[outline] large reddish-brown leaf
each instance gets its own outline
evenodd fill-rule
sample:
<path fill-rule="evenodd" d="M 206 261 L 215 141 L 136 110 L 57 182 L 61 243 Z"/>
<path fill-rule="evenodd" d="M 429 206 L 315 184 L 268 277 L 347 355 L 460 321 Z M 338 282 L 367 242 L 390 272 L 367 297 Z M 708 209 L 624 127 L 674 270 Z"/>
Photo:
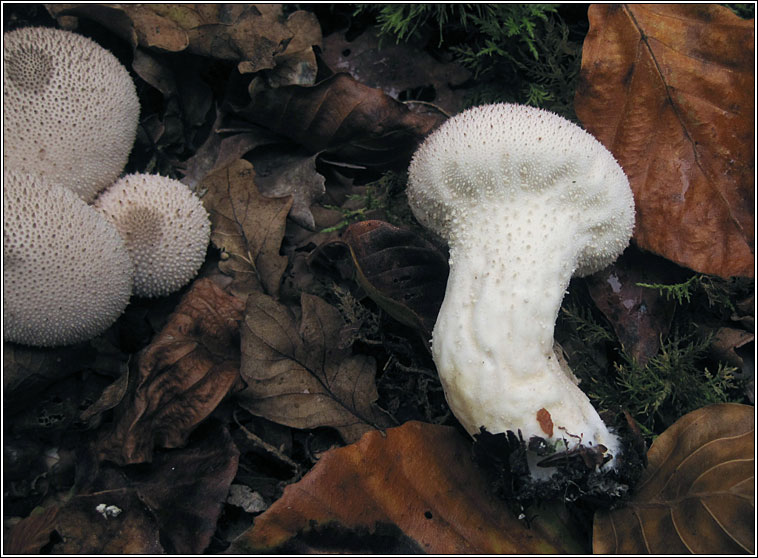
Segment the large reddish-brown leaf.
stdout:
<path fill-rule="evenodd" d="M 140 355 L 136 372 L 124 400 L 116 407 L 114 423 L 99 433 L 98 450 L 100 457 L 122 465 L 151 461 L 155 445 L 172 449 L 184 445 L 189 435 L 239 383 L 239 327 L 245 302 L 225 293 L 209 279 L 200 279 L 195 282 L 177 307 L 164 328 Z"/>
<path fill-rule="evenodd" d="M 355 165 L 363 165 L 375 168 L 405 168 L 418 144 L 430 130 L 444 119 L 441 115 L 417 114 L 380 90 L 365 86 L 346 74 L 335 74 L 311 86 L 290 86 L 252 91 L 252 102 L 238 111 L 240 116 L 265 127 L 303 146 L 312 154 L 328 151 L 332 158 Z"/>
<path fill-rule="evenodd" d="M 341 337 L 345 324 L 338 310 L 316 296 L 305 294 L 301 297 L 302 317 L 299 324 L 290 310 L 267 295 L 253 292 L 249 295 L 241 332 L 242 364 L 240 373 L 249 386 L 237 396 L 241 405 L 252 413 L 278 423 L 298 428 L 313 428 L 327 426 L 335 427 L 348 443 L 354 442 L 367 431 L 388 426 L 390 419 L 373 404 L 379 398 L 375 383 L 376 367 L 374 359 L 365 355 L 353 354 Z"/>
<path fill-rule="evenodd" d="M 411 231 L 399 228 L 382 221 L 370 220 L 356 223 L 348 227 L 343 236 L 344 242 L 349 246 L 357 274 L 357 280 L 373 300 L 397 320 L 417 329 L 424 334 L 425 340 L 430 338 L 444 295 L 449 271 L 447 261 L 440 251 Z"/>
<path fill-rule="evenodd" d="M 219 264 L 220 270 L 234 278 L 232 290 L 242 298 L 251 290 L 262 290 L 275 296 L 278 292 L 282 276 L 287 265 L 287 258 L 279 254 L 284 234 L 287 216 L 293 202 L 292 197 L 278 198 L 266 198 L 260 194 L 254 182 L 255 173 L 251 164 L 241 158 L 233 163 L 206 176 L 201 185 L 207 190 L 202 200 L 211 217 L 211 242 L 222 251 L 222 260 Z"/>
<path fill-rule="evenodd" d="M 537 516 L 530 529 L 493 495 L 486 481 L 472 460 L 469 442 L 456 429 L 413 421 L 382 433 L 369 431 L 358 443 L 327 452 L 301 481 L 286 488 L 283 496 L 255 520 L 255 524 L 235 541 L 229 551 L 235 553 L 260 553 L 298 547 L 305 540 L 313 550 L 323 548 L 327 541 L 319 540 L 319 533 L 359 532 L 368 539 L 381 533 L 395 533 L 394 539 L 405 538 L 416 545 L 404 551 L 447 554 L 492 553 L 580 553 L 585 550 L 581 535 L 568 529 L 546 509 L 536 511 Z"/>
<path fill-rule="evenodd" d="M 712 405 L 692 412 L 681 418 L 656 439 L 648 453 L 648 465 L 630 500 L 620 509 L 596 512 L 594 527 L 594 552 L 602 554 L 684 554 L 691 553 L 711 555 L 755 553 L 754 468 L 754 407 L 729 403 Z"/>
<path fill-rule="evenodd" d="M 713 4 L 614 5 L 604 4 L 589 7 L 590 29 L 584 43 L 581 75 L 575 101 L 576 113 L 586 128 L 613 153 L 629 177 L 638 210 L 635 238 L 639 246 L 697 271 L 724 276 L 754 276 L 754 21 L 740 19 L 727 8 Z"/>

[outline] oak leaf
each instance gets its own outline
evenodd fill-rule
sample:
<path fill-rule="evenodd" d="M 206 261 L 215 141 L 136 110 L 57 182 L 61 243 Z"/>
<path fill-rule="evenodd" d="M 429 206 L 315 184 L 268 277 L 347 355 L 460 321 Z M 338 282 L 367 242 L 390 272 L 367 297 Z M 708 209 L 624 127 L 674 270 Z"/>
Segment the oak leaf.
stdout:
<path fill-rule="evenodd" d="M 241 373 L 248 386 L 238 396 L 240 404 L 249 412 L 275 422 L 297 428 L 335 427 L 348 444 L 354 441 L 367 431 L 389 425 L 389 418 L 373 405 L 378 398 L 375 382 L 376 364 L 372 357 L 351 353 L 350 347 L 345 347 L 340 335 L 345 324 L 338 310 L 316 296 L 305 294 L 301 297 L 302 317 L 298 326 L 294 315 L 288 308 L 263 293 L 253 292 L 248 297 L 244 321 L 241 330 L 241 348 L 242 352 Z"/>
<path fill-rule="evenodd" d="M 740 19 L 727 8 L 713 4 L 614 5 L 604 4 L 589 7 L 590 28 L 584 43 L 580 79 L 575 101 L 575 112 L 585 127 L 613 153 L 629 177 L 638 212 L 634 238 L 639 246 L 696 271 L 724 276 L 754 276 L 754 21 Z"/>
<path fill-rule="evenodd" d="M 384 433 L 369 432 L 355 444 L 327 452 L 302 480 L 286 488 L 282 497 L 256 519 L 255 524 L 233 542 L 229 551 L 235 553 L 285 552 L 306 542 L 312 550 L 320 551 L 329 541 L 320 541 L 319 532 L 356 532 L 368 540 L 384 533 L 395 533 L 394 540 L 405 539 L 406 553 L 456 554 L 471 553 L 479 554 L 502 553 L 524 554 L 543 553 L 582 553 L 584 549 L 580 536 L 562 523 L 547 509 L 537 510 L 531 528 L 515 517 L 503 502 L 495 497 L 472 459 L 469 442 L 454 428 L 412 421 Z"/>
<path fill-rule="evenodd" d="M 211 219 L 211 240 L 225 258 L 219 264 L 220 270 L 234 278 L 232 290 L 242 298 L 251 290 L 262 290 L 274 296 L 278 293 L 282 276 L 287 265 L 287 258 L 279 254 L 286 224 L 286 219 L 293 202 L 292 197 L 278 198 L 266 198 L 260 194 L 254 182 L 255 173 L 251 164 L 243 159 L 239 159 L 227 167 L 218 170 L 205 177 L 201 185 L 207 191 L 202 199 Z"/>
<path fill-rule="evenodd" d="M 755 552 L 754 511 L 754 407 L 746 405 L 727 403 L 711 405 L 689 413 L 677 421 L 655 440 L 648 453 L 648 465 L 631 498 L 623 507 L 609 511 L 600 511 L 595 514 L 593 545 L 595 553 L 644 554 L 731 554 Z"/>

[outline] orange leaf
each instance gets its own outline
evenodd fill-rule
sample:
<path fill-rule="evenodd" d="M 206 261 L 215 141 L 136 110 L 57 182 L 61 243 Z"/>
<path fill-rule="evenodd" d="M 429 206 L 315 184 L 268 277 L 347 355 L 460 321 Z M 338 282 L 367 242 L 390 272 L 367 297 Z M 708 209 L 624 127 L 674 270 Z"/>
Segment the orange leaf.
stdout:
<path fill-rule="evenodd" d="M 586 128 L 613 153 L 629 177 L 637 206 L 636 244 L 696 271 L 724 276 L 753 276 L 754 256 L 754 38 L 753 21 L 742 20 L 726 8 L 711 4 L 637 5 L 593 5 L 589 10 L 590 29 L 584 43 L 581 74 L 575 102 L 576 113 Z"/>
<path fill-rule="evenodd" d="M 566 553 L 584 551 L 575 533 L 540 520 L 539 514 L 547 517 L 547 511 L 537 511 L 538 517 L 530 529 L 510 512 L 503 502 L 495 498 L 472 460 L 469 442 L 453 428 L 422 423 L 413 421 L 387 431 L 384 436 L 378 432 L 368 432 L 356 444 L 329 451 L 301 481 L 286 488 L 283 496 L 255 521 L 254 526 L 238 538 L 228 551 L 234 553 L 271 552 L 288 543 L 294 545 L 297 534 L 316 534 L 319 529 L 328 526 L 373 533 L 393 525 L 418 545 L 418 550 L 429 553 Z"/>

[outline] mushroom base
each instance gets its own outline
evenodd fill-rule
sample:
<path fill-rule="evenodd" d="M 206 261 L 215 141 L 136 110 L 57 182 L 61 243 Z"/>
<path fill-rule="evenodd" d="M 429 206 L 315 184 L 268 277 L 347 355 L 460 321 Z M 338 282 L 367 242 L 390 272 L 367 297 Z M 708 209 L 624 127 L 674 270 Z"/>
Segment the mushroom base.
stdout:
<path fill-rule="evenodd" d="M 511 431 L 492 435 L 483 428 L 475 437 L 473 449 L 476 461 L 487 477 L 493 491 L 498 497 L 522 507 L 538 502 L 558 499 L 567 502 L 583 501 L 592 503 L 593 507 L 610 508 L 618 504 L 638 481 L 645 467 L 645 451 L 636 434 L 632 431 L 623 433 L 620 438 L 621 451 L 613 468 L 597 469 L 597 463 L 604 458 L 593 448 L 578 446 L 571 450 L 549 452 L 549 446 L 543 438 L 533 437 L 527 440 Z M 545 471 L 545 475 L 534 475 L 535 466 Z"/>

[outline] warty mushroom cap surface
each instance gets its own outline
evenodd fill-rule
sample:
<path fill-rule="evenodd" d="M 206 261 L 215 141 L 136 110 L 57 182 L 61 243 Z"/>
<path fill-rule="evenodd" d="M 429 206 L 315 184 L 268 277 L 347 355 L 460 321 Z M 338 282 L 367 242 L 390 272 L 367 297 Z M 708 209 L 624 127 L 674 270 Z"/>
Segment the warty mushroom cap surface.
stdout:
<path fill-rule="evenodd" d="M 132 265 L 124 243 L 116 230 L 104 217 L 69 190 L 38 176 L 6 169 L 4 173 L 3 197 L 3 319 L 5 340 L 33 346 L 55 346 L 72 344 L 94 337 L 106 329 L 117 319 L 129 302 L 132 285 Z"/>
<path fill-rule="evenodd" d="M 166 295 L 179 289 L 193 278 L 204 261 L 210 236 L 210 223 L 208 215 L 199 198 L 183 183 L 165 176 L 136 173 L 124 176 L 99 195 L 94 205 L 118 230 L 125 242 L 134 265 L 134 295 L 146 297 L 156 297 Z"/>
<path fill-rule="evenodd" d="M 17 169 L 45 176 L 53 182 L 70 189 L 89 204 L 101 190 L 113 182 L 123 170 L 135 140 L 140 107 L 134 84 L 128 72 L 114 55 L 90 39 L 72 32 L 52 28 L 28 27 L 4 33 L 3 127 L 5 164 Z"/>
<path fill-rule="evenodd" d="M 409 169 L 408 200 L 419 222 L 446 239 L 450 249 L 450 273 L 446 293 L 433 333 L 433 355 L 452 411 L 470 434 L 476 435 L 482 426 L 492 434 L 520 430 L 526 440 L 534 435 L 572 448 L 578 445 L 606 447 L 614 456 L 619 450 L 618 438 L 606 427 L 571 373 L 554 352 L 553 330 L 560 304 L 572 275 L 587 275 L 611 263 L 626 248 L 634 226 L 634 200 L 626 176 L 611 154 L 594 137 L 564 118 L 541 109 L 513 104 L 476 106 L 453 117 L 432 133 L 415 153 Z"/>

